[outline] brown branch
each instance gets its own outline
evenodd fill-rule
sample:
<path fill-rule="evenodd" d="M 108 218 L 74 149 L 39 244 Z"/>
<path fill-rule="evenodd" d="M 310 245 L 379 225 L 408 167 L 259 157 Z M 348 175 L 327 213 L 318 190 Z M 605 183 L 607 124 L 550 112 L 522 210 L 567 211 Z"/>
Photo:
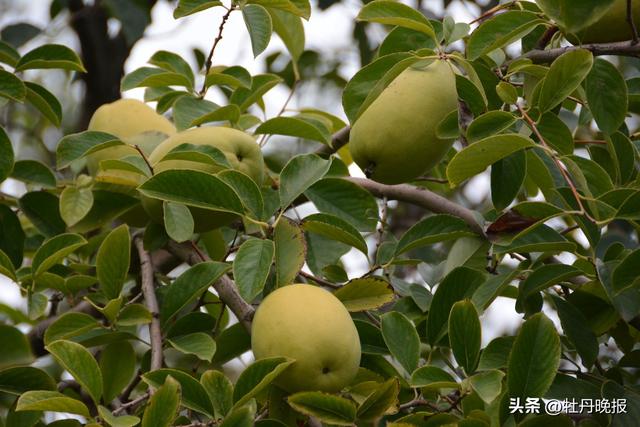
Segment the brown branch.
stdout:
<path fill-rule="evenodd" d="M 223 17 L 218 29 L 218 33 L 216 37 L 213 42 L 212 47 L 209 53 L 205 63 L 205 69 L 204 73 L 205 79 L 203 83 L 202 87 L 199 93 L 201 98 L 207 93 L 206 78 L 212 66 L 213 56 L 216 48 L 222 38 L 224 27 L 229 18 L 232 11 L 235 10 L 235 5 L 232 4 L 228 9 L 226 13 Z"/>
<path fill-rule="evenodd" d="M 640 44 L 634 44 L 633 41 L 625 41 L 621 42 L 596 44 L 586 44 L 579 46 L 569 46 L 545 50 L 538 49 L 532 50 L 522 56 L 529 59 L 535 63 L 550 63 L 563 54 L 567 52 L 579 49 L 584 49 L 590 51 L 595 56 L 601 56 L 610 55 L 636 57 L 640 57 Z"/>
<path fill-rule="evenodd" d="M 227 305 L 242 324 L 250 331 L 251 326 L 251 322 L 255 311 L 253 307 L 245 301 L 241 297 L 234 282 L 227 275 L 223 275 L 213 286 L 222 302 Z M 194 265 L 204 261 L 210 260 L 206 255 L 196 252 L 190 244 L 181 244 L 171 241 L 168 245 L 168 250 L 189 265 Z"/>
<path fill-rule="evenodd" d="M 637 43 L 638 45 L 638 30 L 634 21 L 633 15 L 633 11 L 632 0 L 627 0 L 626 5 L 626 11 L 627 15 L 626 16 L 627 22 L 631 29 L 632 33 L 632 44 L 636 45 Z"/>
<path fill-rule="evenodd" d="M 336 152 L 341 148 L 346 145 L 349 141 L 350 131 L 351 129 L 348 125 L 337 132 L 332 136 L 331 144 L 323 147 L 316 152 L 318 154 L 332 154 Z"/>
<path fill-rule="evenodd" d="M 470 227 L 475 232 L 484 237 L 485 235 L 482 224 L 479 223 L 474 212 L 467 208 L 450 201 L 444 197 L 425 189 L 406 184 L 392 185 L 387 185 L 363 178 L 347 177 L 346 179 L 358 185 L 367 190 L 376 197 L 386 197 L 391 200 L 397 200 L 413 204 L 422 207 L 435 213 L 446 213 L 463 219 Z"/>
<path fill-rule="evenodd" d="M 152 316 L 151 322 L 149 325 L 149 331 L 151 346 L 151 354 L 150 371 L 161 369 L 163 362 L 163 350 L 162 334 L 159 316 L 159 308 L 154 285 L 155 281 L 154 270 L 150 254 L 144 248 L 142 237 L 135 237 L 135 243 L 140 260 L 142 285 L 142 291 L 147 309 L 151 312 Z"/>

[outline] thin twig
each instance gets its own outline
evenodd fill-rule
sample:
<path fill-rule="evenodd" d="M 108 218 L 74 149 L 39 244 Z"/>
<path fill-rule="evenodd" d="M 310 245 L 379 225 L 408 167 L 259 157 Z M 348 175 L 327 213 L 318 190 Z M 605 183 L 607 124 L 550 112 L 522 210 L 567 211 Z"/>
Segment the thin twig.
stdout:
<path fill-rule="evenodd" d="M 531 50 L 522 56 L 529 59 L 535 63 L 550 63 L 563 54 L 575 50 L 582 49 L 590 51 L 595 56 L 603 56 L 607 55 L 636 57 L 640 56 L 640 43 L 633 43 L 633 41 L 624 41 L 622 42 L 585 44 L 577 46 L 568 46 L 546 50 L 538 49 Z M 503 65 L 508 66 L 509 62 Z"/>
<path fill-rule="evenodd" d="M 555 155 L 551 155 L 552 158 L 566 182 L 575 198 L 579 208 L 586 218 L 592 221 L 596 221 L 589 215 L 582 202 L 582 199 L 572 179 L 562 163 Z M 525 121 L 537 137 L 540 142 L 546 149 L 550 149 L 545 139 L 538 129 L 538 128 L 535 122 L 519 104 L 515 104 L 517 108 Z"/>
<path fill-rule="evenodd" d="M 151 393 L 147 392 L 130 401 L 123 404 L 117 408 L 113 411 L 113 415 L 117 415 L 122 412 L 143 402 L 150 397 Z"/>
<path fill-rule="evenodd" d="M 321 278 L 315 276 L 311 274 L 307 273 L 301 270 L 298 274 L 306 279 L 313 281 L 320 285 L 331 288 L 336 289 L 340 288 L 341 286 L 330 282 Z"/>
<path fill-rule="evenodd" d="M 639 39 L 638 36 L 638 30 L 634 21 L 633 12 L 632 0 L 627 0 L 626 10 L 627 14 L 626 19 L 627 17 L 627 22 L 629 25 L 632 31 L 632 44 L 638 44 Z"/>
<path fill-rule="evenodd" d="M 385 230 L 387 224 L 388 206 L 388 200 L 386 196 L 382 196 L 382 205 L 380 211 L 380 218 L 376 232 L 376 244 L 374 252 L 374 264 L 378 258 L 378 252 L 383 242 Z"/>
<path fill-rule="evenodd" d="M 135 144 L 134 147 L 138 152 L 146 164 L 149 169 L 151 174 L 154 175 L 154 170 L 150 162 L 147 157 L 138 144 Z"/>
<path fill-rule="evenodd" d="M 207 91 L 206 78 L 208 75 L 212 66 L 214 53 L 217 46 L 223 37 L 223 33 L 224 27 L 229 18 L 232 11 L 235 10 L 235 6 L 236 5 L 232 4 L 227 11 L 223 17 L 218 29 L 218 33 L 213 42 L 212 47 L 209 53 L 205 63 L 205 71 L 204 73 L 205 79 L 203 82 L 202 87 L 199 93 L 200 97 L 203 98 Z"/>
<path fill-rule="evenodd" d="M 482 21 L 493 16 L 494 15 L 498 12 L 513 5 L 517 1 L 511 1 L 494 7 L 485 12 L 475 19 L 470 22 L 469 24 L 474 24 Z"/>
<path fill-rule="evenodd" d="M 146 306 L 152 316 L 151 322 L 149 325 L 149 331 L 151 347 L 151 354 L 150 371 L 161 369 L 163 362 L 163 350 L 162 334 L 159 316 L 159 307 L 157 298 L 155 293 L 154 278 L 154 270 L 150 255 L 144 248 L 142 237 L 138 236 L 134 239 L 139 256 L 141 268 L 142 292 L 144 296 Z"/>

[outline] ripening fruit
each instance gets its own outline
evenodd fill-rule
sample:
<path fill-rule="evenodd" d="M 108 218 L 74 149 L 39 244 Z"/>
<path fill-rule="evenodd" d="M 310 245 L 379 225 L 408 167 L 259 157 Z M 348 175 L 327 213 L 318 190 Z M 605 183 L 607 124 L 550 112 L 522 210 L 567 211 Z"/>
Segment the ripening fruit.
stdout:
<path fill-rule="evenodd" d="M 276 383 L 288 391 L 314 390 L 330 392 L 340 391 L 353 380 L 358 370 L 361 356 L 361 351 L 358 333 L 349 313 L 341 302 L 329 292 L 316 286 L 305 284 L 295 284 L 282 287 L 269 294 L 260 305 L 255 314 L 252 326 L 252 350 L 257 359 L 280 356 L 291 358 L 297 360 L 279 376 Z"/>
<path fill-rule="evenodd" d="M 113 135 L 130 145 L 138 145 L 145 154 L 149 154 L 159 142 L 176 132 L 174 125 L 168 120 L 143 102 L 132 99 L 121 99 L 111 103 L 102 105 L 94 113 L 88 126 L 88 130 L 105 132 Z M 101 174 L 100 179 L 106 190 L 120 192 L 135 193 L 135 186 L 139 185 L 143 179 L 139 174 L 118 170 L 111 170 Z M 100 162 L 104 160 L 115 160 L 137 154 L 132 148 L 123 146 L 114 146 L 87 156 L 87 169 L 94 178 L 98 174 Z M 148 216 L 140 204 L 137 204 L 119 217 L 130 226 L 139 227 L 145 226 L 149 220 Z"/>
<path fill-rule="evenodd" d="M 574 44 L 599 43 L 607 43 L 631 40 L 633 35 L 631 28 L 627 21 L 627 0 L 616 0 L 609 10 L 596 22 L 581 30 L 576 35 L 567 34 L 567 38 Z M 640 0 L 632 0 L 632 10 L 635 24 L 640 25 Z"/>
<path fill-rule="evenodd" d="M 259 186 L 262 182 L 264 171 L 264 160 L 259 146 L 253 137 L 239 130 L 223 127 L 201 127 L 178 133 L 160 143 L 150 155 L 149 160 L 156 174 L 165 170 L 184 169 L 191 169 L 205 171 L 213 174 L 220 171 L 221 167 L 207 163 L 197 162 L 186 160 L 162 160 L 170 151 L 182 144 L 207 145 L 214 147 L 222 151 L 232 168 L 244 173 L 254 180 Z M 195 224 L 195 232 L 201 232 L 211 230 L 228 224 L 238 217 L 237 215 L 225 212 L 219 212 L 198 208 L 190 208 Z M 162 204 L 160 200 L 143 197 L 142 201 L 145 209 L 156 222 L 162 223 L 163 219 Z"/>
<path fill-rule="evenodd" d="M 387 184 L 396 184 L 410 181 L 424 174 L 442 160 L 452 144 L 452 140 L 442 140 L 436 137 L 436 129 L 445 116 L 457 108 L 457 97 L 455 75 L 452 65 L 443 60 L 436 60 L 425 67 L 409 67 L 394 79 L 362 114 L 355 122 L 351 130 L 349 147 L 354 160 L 371 179 Z"/>
<path fill-rule="evenodd" d="M 132 143 L 131 139 L 147 132 L 158 132 L 169 136 L 176 132 L 174 125 L 167 119 L 143 102 L 132 99 L 121 99 L 114 102 L 103 105 L 96 110 L 89 123 L 88 130 L 105 132 L 120 138 L 126 143 Z M 135 154 L 130 148 L 120 146 L 101 150 L 87 157 L 87 167 L 92 176 L 96 175 L 100 161 L 108 159 L 116 159 Z M 152 147 L 144 147 L 149 154 L 156 145 Z M 151 138 L 155 144 L 159 139 Z"/>

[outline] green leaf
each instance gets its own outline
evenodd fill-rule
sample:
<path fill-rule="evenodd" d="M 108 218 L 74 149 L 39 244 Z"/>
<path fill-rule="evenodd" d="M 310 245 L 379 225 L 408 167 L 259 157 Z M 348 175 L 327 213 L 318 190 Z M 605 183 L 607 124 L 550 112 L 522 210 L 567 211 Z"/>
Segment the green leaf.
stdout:
<path fill-rule="evenodd" d="M 454 356 L 458 364 L 464 368 L 465 372 L 469 375 L 475 371 L 479 360 L 481 341 L 481 326 L 477 311 L 471 300 L 467 299 L 457 302 L 452 306 L 449 318 L 448 332 L 451 348 Z"/>
<path fill-rule="evenodd" d="M 452 376 L 441 368 L 434 366 L 424 366 L 412 372 L 411 379 L 411 383 L 412 387 L 426 388 L 429 390 L 436 390 L 442 388 L 457 388 L 458 384 Z"/>
<path fill-rule="evenodd" d="M 288 51 L 294 61 L 298 61 L 304 50 L 305 42 L 305 36 L 304 29 L 301 17 L 285 11 L 268 7 L 268 11 L 271 17 L 273 29 L 281 39 Z"/>
<path fill-rule="evenodd" d="M 114 416 L 109 409 L 103 406 L 99 405 L 98 408 L 98 412 L 100 416 L 109 426 L 114 427 L 133 427 L 137 425 L 140 421 L 139 417 L 128 415 L 118 416 Z"/>
<path fill-rule="evenodd" d="M 556 374 L 560 361 L 561 350 L 560 341 L 554 325 L 543 313 L 537 313 L 529 318 L 522 326 L 515 340 L 509 358 L 507 370 L 507 383 L 510 396 L 523 399 L 535 397 L 542 397 L 551 385 Z"/>
<path fill-rule="evenodd" d="M 256 134 L 273 134 L 291 136 L 320 142 L 324 144 L 329 144 L 331 140 L 331 134 L 327 128 L 318 123 L 307 120 L 297 117 L 288 117 L 280 116 L 266 121 L 259 126 L 255 131 Z"/>
<path fill-rule="evenodd" d="M 235 169 L 229 169 L 218 172 L 217 176 L 234 190 L 240 199 L 246 211 L 247 215 L 251 216 L 256 219 L 263 218 L 264 214 L 264 199 L 259 187 L 254 180 L 247 175 Z"/>
<path fill-rule="evenodd" d="M 458 267 L 450 272 L 439 284 L 433 296 L 427 321 L 427 337 L 430 344 L 436 344 L 445 334 L 448 328 L 447 324 L 451 309 L 456 302 L 471 297 L 475 291 L 485 280 L 484 274 L 479 271 L 466 267 Z"/>
<path fill-rule="evenodd" d="M 371 277 L 355 278 L 339 288 L 334 292 L 334 296 L 340 300 L 350 312 L 355 312 L 376 309 L 394 300 L 394 291 L 392 287 L 388 282 L 381 278 Z"/>
<path fill-rule="evenodd" d="M 303 266 L 305 261 L 306 253 L 306 247 L 304 234 L 298 225 L 293 221 L 283 216 L 276 225 L 274 234 L 275 254 L 276 286 L 279 287 L 293 283 L 297 275 Z"/>
<path fill-rule="evenodd" d="M 32 268 L 34 272 L 34 276 L 38 276 L 52 267 L 57 263 L 80 247 L 88 243 L 83 237 L 77 234 L 61 234 L 46 240 L 39 248 L 33 257 Z"/>
<path fill-rule="evenodd" d="M 401 238 L 396 247 L 395 256 L 399 255 L 416 248 L 444 241 L 456 239 L 466 236 L 471 236 L 476 235 L 469 228 L 469 227 L 462 219 L 446 214 L 439 214 L 428 217 L 413 225 Z"/>
<path fill-rule="evenodd" d="M 367 256 L 368 250 L 366 242 L 358 230 L 346 221 L 336 216 L 328 214 L 319 213 L 306 216 L 303 221 L 302 227 L 305 231 L 320 234 L 328 238 L 344 243 L 357 249 Z"/>
<path fill-rule="evenodd" d="M 280 208 L 287 208 L 294 200 L 311 186 L 322 178 L 328 172 L 331 162 L 322 158 L 315 154 L 302 154 L 291 159 L 284 167 L 280 175 L 280 185 L 279 189 L 280 201 Z"/>
<path fill-rule="evenodd" d="M 594 23 L 606 13 L 615 0 L 582 0 L 578 1 L 572 0 L 537 0 L 537 4 L 544 12 L 561 26 L 563 30 L 569 33 L 573 33 Z"/>
<path fill-rule="evenodd" d="M 103 149 L 119 145 L 124 145 L 124 143 L 114 136 L 104 132 L 88 131 L 67 135 L 61 139 L 57 147 L 56 152 L 57 169 L 63 169 L 67 167 L 74 161 L 88 155 Z"/>
<path fill-rule="evenodd" d="M 499 48 L 503 48 L 516 41 L 521 39 L 532 31 L 539 25 L 545 23 L 535 13 L 524 11 L 514 11 L 516 10 L 498 14 L 481 24 L 471 35 L 468 42 L 467 47 L 468 59 L 474 60 Z"/>
<path fill-rule="evenodd" d="M 117 324 L 121 326 L 131 326 L 150 323 L 152 319 L 152 315 L 143 304 L 128 304 L 118 313 Z"/>
<path fill-rule="evenodd" d="M 13 169 L 14 165 L 14 153 L 13 149 L 12 144 L 8 136 L 2 127 L 0 127 L 0 182 L 4 181 L 11 173 Z"/>
<path fill-rule="evenodd" d="M 0 250 L 0 274 L 5 276 L 14 281 L 16 281 L 16 277 L 14 265 L 9 257 L 4 251 Z"/>
<path fill-rule="evenodd" d="M 420 354 L 420 339 L 414 325 L 406 316 L 399 312 L 393 312 L 386 313 L 381 316 L 381 329 L 384 340 L 392 355 L 401 365 L 407 373 L 413 372 L 417 367 Z"/>
<path fill-rule="evenodd" d="M 239 107 L 233 104 L 228 105 L 217 108 L 212 111 L 200 116 L 196 118 L 191 122 L 189 127 L 193 126 L 197 126 L 201 125 L 205 123 L 212 122 L 222 121 L 226 120 L 232 123 L 236 123 L 240 118 L 241 113 Z"/>
<path fill-rule="evenodd" d="M 210 287 L 214 283 L 231 267 L 227 264 L 218 262 L 203 262 L 193 266 L 183 273 L 171 284 L 167 287 L 160 313 L 161 320 L 163 325 L 185 307 L 200 296 L 200 294 Z"/>
<path fill-rule="evenodd" d="M 16 102 L 22 102 L 25 100 L 27 92 L 26 87 L 22 80 L 12 73 L 6 71 L 0 68 L 0 96 Z"/>
<path fill-rule="evenodd" d="M 230 102 L 237 105 L 243 113 L 247 108 L 261 99 L 261 97 L 283 80 L 280 77 L 272 74 L 261 74 L 253 76 L 250 88 L 240 87 L 235 90 L 230 98 Z"/>
<path fill-rule="evenodd" d="M 608 134 L 614 133 L 624 122 L 627 112 L 628 99 L 627 86 L 623 76 L 613 64 L 603 59 L 596 59 L 593 64 L 593 67 L 587 77 L 585 86 L 588 105 L 591 112 L 599 128 L 604 132 Z"/>
<path fill-rule="evenodd" d="M 175 349 L 185 354 L 193 354 L 201 360 L 210 362 L 214 355 L 216 348 L 216 344 L 211 336 L 202 332 L 196 332 L 196 333 L 185 335 L 167 340 Z"/>
<path fill-rule="evenodd" d="M 155 52 L 148 62 L 153 65 L 157 66 L 168 71 L 177 73 L 186 76 L 193 84 L 194 80 L 193 72 L 190 66 L 181 56 L 174 53 L 163 50 Z"/>
<path fill-rule="evenodd" d="M 163 216 L 165 228 L 168 236 L 176 242 L 184 242 L 190 240 L 194 232 L 194 220 L 189 209 L 185 205 L 171 202 L 163 202 Z"/>
<path fill-rule="evenodd" d="M 173 425 L 173 421 L 177 414 L 180 406 L 181 384 L 170 376 L 166 376 L 164 382 L 151 397 L 148 404 L 145 409 L 142 421 L 141 427 L 169 427 Z"/>
<path fill-rule="evenodd" d="M 176 369 L 160 369 L 154 371 L 148 372 L 142 376 L 143 380 L 148 384 L 157 388 L 169 381 L 168 377 L 178 382 L 182 391 L 182 405 L 188 408 L 203 414 L 209 417 L 213 416 L 211 403 L 207 394 L 203 387 L 194 377 L 187 373 Z M 174 386 L 170 387 L 175 390 Z M 175 409 L 171 412 L 175 413 Z M 149 427 L 153 425 L 149 423 Z M 177 394 L 174 390 L 174 395 Z"/>
<path fill-rule="evenodd" d="M 406 52 L 399 52 L 383 56 L 368 64 L 358 71 L 345 86 L 342 99 L 343 108 L 350 122 L 354 123 L 362 106 L 367 98 L 382 78 L 395 66 L 403 61 L 409 59 L 413 56 Z"/>
<path fill-rule="evenodd" d="M 195 125 L 196 121 L 209 114 L 216 111 L 219 107 L 218 105 L 208 100 L 189 95 L 184 95 L 177 99 L 177 100 L 173 105 L 173 118 L 177 129 L 180 131 L 187 129 Z"/>
<path fill-rule="evenodd" d="M 244 211 L 242 203 L 240 199 L 233 189 L 219 178 L 208 173 L 194 170 L 165 170 L 153 176 L 139 187 L 139 191 L 149 197 L 158 199 L 216 211 L 230 212 L 240 214 Z"/>
<path fill-rule="evenodd" d="M 238 408 L 245 404 L 251 399 L 255 397 L 277 378 L 282 372 L 295 362 L 293 359 L 282 357 L 272 357 L 256 361 L 244 370 L 240 375 L 236 383 L 233 395 L 234 407 Z"/>
<path fill-rule="evenodd" d="M 292 408 L 301 413 L 307 415 L 312 416 L 323 422 L 331 425 L 352 426 L 355 420 L 357 411 L 355 404 L 351 401 L 341 397 L 320 392 L 314 391 L 300 392 L 287 397 L 287 401 Z"/>
<path fill-rule="evenodd" d="M 45 187 L 54 188 L 56 185 L 56 178 L 51 169 L 39 161 L 31 160 L 19 160 L 14 163 L 12 172 L 11 173 L 11 177 L 26 183 L 41 185 Z"/>
<path fill-rule="evenodd" d="M 611 155 L 615 160 L 618 179 L 618 183 L 625 184 L 630 180 L 635 170 L 635 148 L 627 136 L 620 132 L 616 132 L 607 139 L 607 147 Z M 16 167 L 14 164 L 14 172 Z"/>
<path fill-rule="evenodd" d="M 358 15 L 356 19 L 360 21 L 371 22 L 402 27 L 412 29 L 423 33 L 435 39 L 435 33 L 430 22 L 423 14 L 404 4 L 386 0 L 374 0 L 363 7 Z"/>
<path fill-rule="evenodd" d="M 0 354 L 0 368 L 15 365 L 27 365 L 33 362 L 34 358 L 27 337 L 18 329 L 10 325 L 0 324 L 0 334 L 4 347 L 3 351 Z"/>
<path fill-rule="evenodd" d="M 30 390 L 50 390 L 52 391 L 56 389 L 56 383 L 50 375 L 41 369 L 28 366 L 22 366 L 20 367 L 12 367 L 0 370 L 0 391 L 18 396 Z"/>
<path fill-rule="evenodd" d="M 575 267 L 563 264 L 550 264 L 541 266 L 532 272 L 525 280 L 521 282 L 518 296 L 518 300 L 522 303 L 533 294 L 576 276 L 582 274 L 582 271 Z"/>
<path fill-rule="evenodd" d="M 192 88 L 193 84 L 187 76 L 179 73 L 166 71 L 160 68 L 148 67 L 141 67 L 124 76 L 121 82 L 121 91 L 125 91 L 140 87 L 153 87 L 176 86 L 182 86 L 188 88 Z"/>
<path fill-rule="evenodd" d="M 538 130 L 543 137 L 546 143 L 562 154 L 572 154 L 574 150 L 574 145 L 573 136 L 571 131 L 561 118 L 552 112 L 546 112 L 539 120 L 537 126 Z"/>
<path fill-rule="evenodd" d="M 96 261 L 97 278 L 100 284 L 100 288 L 109 299 L 114 299 L 119 297 L 126 279 L 130 264 L 131 242 L 128 226 L 124 224 L 112 230 L 102 243 L 98 251 Z"/>
<path fill-rule="evenodd" d="M 176 8 L 173 13 L 173 17 L 177 19 L 202 11 L 212 7 L 223 6 L 222 2 L 218 0 L 179 0 L 178 4 Z"/>
<path fill-rule="evenodd" d="M 93 204 L 93 194 L 90 188 L 82 188 L 67 186 L 60 195 L 60 200 L 59 204 L 60 214 L 62 218 L 69 227 L 76 224 L 88 214 Z"/>
<path fill-rule="evenodd" d="M 378 386 L 359 406 L 357 410 L 357 418 L 361 420 L 374 420 L 384 415 L 392 406 L 396 406 L 398 403 L 398 396 L 400 389 L 399 379 L 395 378 L 391 378 Z"/>
<path fill-rule="evenodd" d="M 552 64 L 541 86 L 538 103 L 541 113 L 549 111 L 562 102 L 577 89 L 590 72 L 594 61 L 592 53 L 583 49 L 576 49 L 567 52 L 556 59 Z"/>
<path fill-rule="evenodd" d="M 4 42 L 4 41 L 0 40 L 0 62 L 4 63 L 12 67 L 16 67 L 15 66 L 20 59 L 20 55 L 18 51 L 13 48 L 10 44 Z"/>
<path fill-rule="evenodd" d="M 253 239 L 249 239 L 241 245 L 237 252 L 233 262 L 233 275 L 240 294 L 244 300 L 250 303 L 261 293 L 268 277 L 271 266 L 273 262 L 275 249 L 274 242 L 270 240 Z"/>
<path fill-rule="evenodd" d="M 62 118 L 62 106 L 56 97 L 49 91 L 41 85 L 31 82 L 24 82 L 26 89 L 26 100 L 32 105 L 56 127 L 60 126 Z"/>
<path fill-rule="evenodd" d="M 49 69 L 54 68 L 82 72 L 86 71 L 78 55 L 72 50 L 66 46 L 55 44 L 46 44 L 30 51 L 21 58 L 16 65 L 15 70 L 20 71 L 31 69 Z"/>
<path fill-rule="evenodd" d="M 596 362 L 599 350 L 599 344 L 597 338 L 589 326 L 589 322 L 583 313 L 577 307 L 561 298 L 552 295 L 552 299 L 557 310 L 564 333 L 574 345 L 582 360 L 583 365 L 590 369 Z"/>
<path fill-rule="evenodd" d="M 483 349 L 478 367 L 479 370 L 501 369 L 507 367 L 508 359 L 514 340 L 514 336 L 505 336 L 496 338 L 493 340 Z"/>
<path fill-rule="evenodd" d="M 220 371 L 208 370 L 201 375 L 200 381 L 208 394 L 213 405 L 214 413 L 216 418 L 224 418 L 229 412 L 233 405 L 233 386 L 229 379 Z"/>
<path fill-rule="evenodd" d="M 123 340 L 111 343 L 105 346 L 100 354 L 99 365 L 103 380 L 103 400 L 105 403 L 110 402 L 123 391 L 126 386 L 132 381 L 136 372 L 136 354 L 134 348 L 128 341 Z"/>
<path fill-rule="evenodd" d="M 16 411 L 43 411 L 69 413 L 83 416 L 89 418 L 90 416 L 89 411 L 85 404 L 78 400 L 74 399 L 56 391 L 27 391 L 19 397 L 16 406 Z"/>
<path fill-rule="evenodd" d="M 621 262 L 614 268 L 612 275 L 612 287 L 616 294 L 619 294 L 630 288 L 637 287 L 640 283 L 640 249 L 636 249 L 623 258 Z"/>
<path fill-rule="evenodd" d="M 59 340 L 51 343 L 46 346 L 47 351 L 53 355 L 63 368 L 67 370 L 82 387 L 91 397 L 95 403 L 99 402 L 102 395 L 103 382 L 101 372 L 97 362 L 92 355 L 84 346 L 70 341 L 63 340 Z"/>
<path fill-rule="evenodd" d="M 273 31 L 271 18 L 267 10 L 263 7 L 257 4 L 248 4 L 241 9 L 243 15 L 244 21 L 250 36 L 251 44 L 254 58 L 264 51 L 268 45 Z"/>
<path fill-rule="evenodd" d="M 476 118 L 469 124 L 466 135 L 468 142 L 471 143 L 497 134 L 511 127 L 516 121 L 516 117 L 511 113 L 503 111 L 490 111 Z"/>
<path fill-rule="evenodd" d="M 306 190 L 304 193 L 314 204 L 319 211 L 331 214 L 341 218 L 351 224 L 359 231 L 370 231 L 374 230 L 377 223 L 378 211 L 377 203 L 372 195 L 361 187 L 354 183 L 340 178 L 327 177 L 317 182 Z"/>
<path fill-rule="evenodd" d="M 33 191 L 25 194 L 19 199 L 18 204 L 20 209 L 38 231 L 46 237 L 52 237 L 62 233 L 66 230 L 66 225 L 62 219 L 59 212 L 59 201 L 58 197 L 51 193 L 44 191 Z"/>
<path fill-rule="evenodd" d="M 75 312 L 70 312 L 64 313 L 54 320 L 46 330 L 44 334 L 44 343 L 47 345 L 58 340 L 68 340 L 86 333 L 101 326 L 97 319 L 85 313 Z"/>
<path fill-rule="evenodd" d="M 171 160 L 184 160 L 209 164 L 226 168 L 230 168 L 231 166 L 223 152 L 219 149 L 215 147 L 207 145 L 197 145 L 186 143 L 184 143 L 177 146 L 167 153 L 160 161 Z"/>
<path fill-rule="evenodd" d="M 254 427 L 255 407 L 248 404 L 232 411 L 223 421 L 220 425 L 220 427 Z"/>
<path fill-rule="evenodd" d="M 222 69 L 222 71 L 211 71 L 207 76 L 205 80 L 205 85 L 208 87 L 214 85 L 225 85 L 231 88 L 244 87 L 248 89 L 251 87 L 252 82 L 252 78 L 249 72 L 245 68 L 238 66 L 233 66 Z"/>
<path fill-rule="evenodd" d="M 470 145 L 456 154 L 447 166 L 446 174 L 451 186 L 455 187 L 467 179 L 472 177 L 482 172 L 490 165 L 506 157 L 515 152 L 535 146 L 533 141 L 518 134 L 503 134 L 485 138 Z"/>
<path fill-rule="evenodd" d="M 502 390 L 502 380 L 505 375 L 501 370 L 489 370 L 488 371 L 482 372 L 469 377 L 468 381 L 472 388 L 485 403 L 489 404 L 495 400 L 500 394 Z"/>
<path fill-rule="evenodd" d="M 541 224 L 527 229 L 514 238 L 512 242 L 506 246 L 495 246 L 494 251 L 499 254 L 515 252 L 547 252 L 558 253 L 564 251 L 575 251 L 576 244 L 567 240 L 564 236 L 552 228 L 543 224 Z"/>
<path fill-rule="evenodd" d="M 491 168 L 491 196 L 494 207 L 499 211 L 506 209 L 517 196 L 522 186 L 526 176 L 526 153 L 523 151 L 517 151 L 493 164 Z"/>

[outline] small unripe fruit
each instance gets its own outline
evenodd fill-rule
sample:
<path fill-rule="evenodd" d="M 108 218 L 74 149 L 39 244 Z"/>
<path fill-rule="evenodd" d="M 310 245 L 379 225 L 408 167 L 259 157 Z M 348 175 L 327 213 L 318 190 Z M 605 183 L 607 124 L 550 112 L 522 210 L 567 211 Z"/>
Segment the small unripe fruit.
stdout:
<path fill-rule="evenodd" d="M 356 375 L 360 363 L 361 351 L 358 333 L 349 313 L 341 302 L 329 292 L 316 286 L 304 284 L 295 284 L 282 287 L 269 294 L 260 305 L 255 314 L 252 326 L 252 350 L 257 359 L 280 356 L 291 358 L 297 360 L 281 374 L 275 382 L 289 392 L 308 390 L 336 392 L 349 385 Z"/>
<path fill-rule="evenodd" d="M 396 184 L 410 181 L 422 175 L 439 163 L 452 145 L 452 140 L 441 140 L 436 135 L 436 128 L 446 116 L 457 108 L 457 94 L 454 68 L 446 60 L 436 60 L 424 67 L 409 67 L 396 77 L 382 92 L 355 122 L 351 130 L 349 147 L 354 160 L 371 179 L 387 184 Z"/>

